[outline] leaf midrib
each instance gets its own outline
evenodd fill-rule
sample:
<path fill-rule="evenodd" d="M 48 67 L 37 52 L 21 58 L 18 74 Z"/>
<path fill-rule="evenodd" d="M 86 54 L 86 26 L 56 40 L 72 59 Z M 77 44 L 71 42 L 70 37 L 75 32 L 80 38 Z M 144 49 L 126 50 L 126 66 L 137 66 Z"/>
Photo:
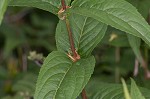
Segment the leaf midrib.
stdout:
<path fill-rule="evenodd" d="M 64 79 L 69 71 L 73 66 L 73 62 L 70 67 L 67 71 L 64 76 L 61 80 L 59 84 L 57 90 L 56 88 L 56 92 L 54 94 L 53 99 L 55 99 L 58 91 Z"/>
<path fill-rule="evenodd" d="M 83 25 L 81 29 L 80 35 L 78 43 L 78 47 L 77 47 L 79 51 L 80 43 L 81 39 L 83 34 L 84 28 L 86 24 L 88 17 L 86 17 L 84 21 Z"/>

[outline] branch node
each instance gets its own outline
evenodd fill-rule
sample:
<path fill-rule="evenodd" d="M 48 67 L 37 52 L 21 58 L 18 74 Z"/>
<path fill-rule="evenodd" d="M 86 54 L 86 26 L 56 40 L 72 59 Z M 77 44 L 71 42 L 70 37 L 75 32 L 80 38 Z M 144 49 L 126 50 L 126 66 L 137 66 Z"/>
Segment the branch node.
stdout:
<path fill-rule="evenodd" d="M 76 56 L 72 56 L 70 52 L 69 51 L 67 55 L 73 62 L 77 62 L 75 61 L 80 60 L 80 55 L 78 54 L 76 50 L 75 49 Z"/>
<path fill-rule="evenodd" d="M 60 7 L 62 8 L 57 12 L 59 13 L 57 13 L 60 20 L 64 20 L 66 17 L 66 12 L 65 14 L 66 9 L 71 8 L 71 6 L 66 6 L 64 10 L 64 7 Z"/>

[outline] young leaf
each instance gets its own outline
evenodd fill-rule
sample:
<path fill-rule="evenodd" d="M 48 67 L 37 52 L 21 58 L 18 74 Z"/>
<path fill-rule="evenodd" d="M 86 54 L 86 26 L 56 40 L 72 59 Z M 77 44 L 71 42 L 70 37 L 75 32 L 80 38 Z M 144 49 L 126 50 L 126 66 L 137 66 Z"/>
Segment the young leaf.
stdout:
<path fill-rule="evenodd" d="M 9 0 L 0 0 L 0 26 L 3 18 L 3 16 L 7 8 Z"/>
<path fill-rule="evenodd" d="M 145 99 L 145 97 L 143 96 L 138 88 L 138 87 L 133 79 L 131 79 L 131 98 L 134 99 Z"/>
<path fill-rule="evenodd" d="M 87 83 L 90 77 L 93 72 L 95 63 L 94 57 L 90 57 L 86 59 L 82 59 L 78 61 L 75 63 L 73 63 L 71 59 L 69 59 L 67 55 L 65 53 L 57 51 L 53 51 L 55 52 L 50 53 L 47 58 L 46 58 L 42 67 L 40 71 L 39 76 L 37 82 L 35 94 L 34 99 L 75 99 L 80 93 L 84 87 Z"/>
<path fill-rule="evenodd" d="M 122 0 L 75 0 L 73 4 L 71 9 L 69 11 L 70 13 L 74 13 L 89 17 L 91 17 L 106 24 L 110 25 L 125 32 L 129 33 L 135 36 L 137 36 L 141 38 L 149 45 L 150 45 L 150 27 L 143 17 L 136 11 L 138 10 L 126 1 Z"/>
<path fill-rule="evenodd" d="M 13 6 L 21 6 L 34 7 L 48 11 L 54 13 L 52 14 L 57 14 L 57 13 L 61 7 L 61 0 L 11 0 L 10 4 L 8 5 Z M 66 0 L 67 5 L 69 5 L 71 1 L 72 0 Z"/>
<path fill-rule="evenodd" d="M 143 60 L 142 57 L 140 50 L 141 39 L 130 34 L 127 34 L 128 39 L 129 43 L 135 54 L 137 58 L 140 62 L 141 64 Z"/>
<path fill-rule="evenodd" d="M 108 26 L 104 24 L 99 22 L 92 18 L 80 16 L 81 15 L 71 14 L 69 18 L 70 24 L 72 31 L 74 39 L 75 47 L 78 51 L 78 52 L 81 56 L 86 57 L 90 55 L 92 51 L 101 40 L 103 37 L 106 31 L 107 27 Z M 60 21 L 57 27 L 56 32 L 56 41 L 58 50 L 63 51 L 67 51 L 71 48 L 70 47 L 69 41 L 68 34 L 65 23 L 64 21 Z"/>
<path fill-rule="evenodd" d="M 131 99 L 128 89 L 128 88 L 124 80 L 125 79 L 121 79 L 123 86 L 124 93 L 125 99 Z"/>

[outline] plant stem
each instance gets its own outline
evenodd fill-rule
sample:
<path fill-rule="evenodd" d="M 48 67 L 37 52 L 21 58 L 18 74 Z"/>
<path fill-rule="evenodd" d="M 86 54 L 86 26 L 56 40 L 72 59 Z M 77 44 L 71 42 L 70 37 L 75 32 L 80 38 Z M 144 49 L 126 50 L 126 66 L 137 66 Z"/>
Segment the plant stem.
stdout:
<path fill-rule="evenodd" d="M 61 5 L 62 3 L 63 10 L 66 10 L 66 7 L 65 0 L 61 0 Z"/>
<path fill-rule="evenodd" d="M 76 58 L 77 56 L 76 50 L 75 49 L 73 37 L 72 32 L 70 27 L 69 20 L 67 19 L 67 15 L 65 20 L 68 33 L 69 37 L 70 44 L 72 53 L 73 53 L 73 57 Z"/>
<path fill-rule="evenodd" d="M 139 72 L 139 63 L 138 59 L 135 59 L 134 71 L 133 74 L 135 78 L 138 74 Z"/>
<path fill-rule="evenodd" d="M 78 56 L 76 52 L 75 46 L 73 38 L 73 34 L 72 36 L 73 33 L 72 33 L 69 21 L 67 17 L 67 14 L 65 17 L 65 21 L 68 33 L 69 39 L 71 50 L 73 54 L 73 56 L 76 60 L 77 55 Z M 63 10 L 66 10 L 66 7 L 65 0 L 61 0 L 61 2 Z M 86 93 L 85 89 L 83 89 L 82 94 L 82 99 L 87 99 Z"/>
<path fill-rule="evenodd" d="M 77 56 L 76 50 L 75 47 L 72 33 L 69 21 L 67 17 L 67 16 L 66 14 L 65 19 L 66 25 L 69 37 L 69 39 L 71 50 L 73 54 L 73 57 L 76 58 Z M 66 10 L 66 7 L 65 0 L 61 0 L 61 2 L 63 10 Z"/>
<path fill-rule="evenodd" d="M 87 99 L 86 92 L 84 88 L 82 91 L 82 99 Z"/>

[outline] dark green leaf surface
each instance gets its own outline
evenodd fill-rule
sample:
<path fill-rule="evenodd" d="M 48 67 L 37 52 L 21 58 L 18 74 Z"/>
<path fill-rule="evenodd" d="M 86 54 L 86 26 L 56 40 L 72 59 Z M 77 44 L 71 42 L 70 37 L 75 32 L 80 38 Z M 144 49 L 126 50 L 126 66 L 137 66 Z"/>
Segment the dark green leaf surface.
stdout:
<path fill-rule="evenodd" d="M 61 0 L 11 0 L 10 4 L 8 5 L 13 6 L 21 6 L 34 7 L 45 10 L 51 12 L 55 14 L 57 14 L 57 13 L 61 7 Z M 66 0 L 67 2 L 66 1 L 67 5 L 69 5 L 71 0 Z"/>
<path fill-rule="evenodd" d="M 142 63 L 143 59 L 142 61 L 142 56 L 140 50 L 141 39 L 132 35 L 128 34 L 127 33 L 128 40 L 130 45 L 136 56 L 138 60 Z"/>
<path fill-rule="evenodd" d="M 90 55 L 92 51 L 101 40 L 103 37 L 106 31 L 107 27 L 108 26 L 104 24 L 99 22 L 94 19 L 86 17 L 80 16 L 81 15 L 72 14 L 69 18 L 70 24 L 72 31 L 74 39 L 75 47 L 78 51 L 78 52 L 81 56 L 86 57 Z M 68 34 L 65 23 L 64 21 L 60 21 L 57 27 L 56 34 L 56 38 L 57 46 L 58 50 L 65 51 L 69 51 L 70 47 L 69 41 Z"/>
<path fill-rule="evenodd" d="M 90 77 L 93 72 L 95 63 L 94 57 L 91 57 L 86 59 L 82 59 L 78 61 L 75 63 L 72 62 L 65 53 L 56 51 L 51 53 L 50 53 L 47 58 L 46 58 L 42 67 L 40 71 L 37 83 L 36 88 L 34 99 L 74 99 L 79 95 L 83 88 L 87 83 Z"/>
<path fill-rule="evenodd" d="M 70 9 L 70 13 L 74 13 L 86 16 L 91 17 L 97 20 L 112 26 L 123 31 L 131 34 L 135 36 L 137 36 L 141 38 L 149 45 L 150 45 L 150 27 L 142 16 L 138 13 L 137 9 L 127 2 L 123 0 L 75 0 L 72 6 L 72 9 Z"/>
<path fill-rule="evenodd" d="M 147 18 L 149 12 L 150 6 L 150 0 L 125 0 L 127 1 L 135 6 L 145 19 Z"/>
<path fill-rule="evenodd" d="M 145 99 L 145 98 L 140 91 L 138 87 L 133 79 L 131 79 L 131 98 L 134 99 Z"/>
<path fill-rule="evenodd" d="M 2 20 L 5 12 L 7 8 L 9 0 L 0 0 L 0 26 L 2 21 Z"/>
<path fill-rule="evenodd" d="M 123 88 L 121 84 L 117 84 L 105 83 L 98 80 L 98 78 L 94 79 L 90 79 L 92 80 L 87 84 L 86 88 L 87 94 L 89 99 L 125 99 L 124 97 Z M 150 91 L 148 89 L 142 88 L 141 87 L 139 88 L 141 92 L 146 99 L 150 99 Z M 131 88 L 129 85 L 128 88 Z M 134 99 L 138 99 L 136 98 L 131 98 Z"/>

